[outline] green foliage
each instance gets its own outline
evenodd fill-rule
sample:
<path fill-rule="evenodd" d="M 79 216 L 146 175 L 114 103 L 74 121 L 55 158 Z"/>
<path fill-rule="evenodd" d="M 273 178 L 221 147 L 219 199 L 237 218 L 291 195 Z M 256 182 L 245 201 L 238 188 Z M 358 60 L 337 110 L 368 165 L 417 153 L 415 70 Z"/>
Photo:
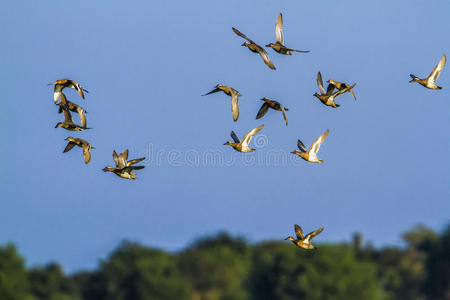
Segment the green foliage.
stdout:
<path fill-rule="evenodd" d="M 376 264 L 358 261 L 351 246 L 343 245 L 321 245 L 317 251 L 305 251 L 291 245 L 273 242 L 260 244 L 255 249 L 253 261 L 252 283 L 252 299 L 280 299 L 284 300 L 305 299 L 380 299 L 382 293 L 376 276 Z"/>
<path fill-rule="evenodd" d="M 108 260 L 101 264 L 100 274 L 99 278 L 103 284 L 105 299 L 112 300 L 129 300 L 127 299 L 140 300 L 149 299 L 156 300 L 177 299 L 181 300 L 186 299 L 190 299 L 191 292 L 189 287 L 179 275 L 174 259 L 167 253 L 160 250 L 146 248 L 134 243 L 124 242 L 116 251 L 112 253 Z"/>
<path fill-rule="evenodd" d="M 223 232 L 217 236 L 204 238 L 198 240 L 186 250 L 179 254 L 178 259 L 179 267 L 182 273 L 196 290 L 196 298 L 204 300 L 234 300 L 247 299 L 247 292 L 245 286 L 245 281 L 247 277 L 249 268 L 249 253 L 248 246 L 242 238 L 233 238 Z"/>
<path fill-rule="evenodd" d="M 128 242 L 124 242 L 115 249 L 108 258 L 100 263 L 99 269 L 67 276 L 59 265 L 54 263 L 41 267 L 26 269 L 24 261 L 13 245 L 0 246 L 0 300 L 163 300 L 167 299 L 188 300 L 295 300 L 299 299 L 318 300 L 382 300 L 437 300 L 450 299 L 450 225 L 439 235 L 423 226 L 417 226 L 403 235 L 405 247 L 387 247 L 378 249 L 364 243 L 361 234 L 355 234 L 351 243 L 317 245 L 319 249 L 311 251 L 301 249 L 288 242 L 266 242 L 250 245 L 244 239 L 223 233 L 197 240 L 183 251 L 173 254 Z"/>

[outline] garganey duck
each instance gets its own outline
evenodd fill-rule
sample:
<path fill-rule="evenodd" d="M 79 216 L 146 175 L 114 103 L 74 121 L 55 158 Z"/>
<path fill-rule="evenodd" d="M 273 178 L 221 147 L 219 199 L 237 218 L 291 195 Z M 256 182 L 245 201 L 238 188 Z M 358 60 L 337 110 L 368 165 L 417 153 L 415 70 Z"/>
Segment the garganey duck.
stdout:
<path fill-rule="evenodd" d="M 291 153 L 299 156 L 305 160 L 309 162 L 316 163 L 323 163 L 323 160 L 322 160 L 317 157 L 317 152 L 318 152 L 321 145 L 323 143 L 329 132 L 328 128 L 323 134 L 312 143 L 311 147 L 307 150 L 304 144 L 299 140 L 298 139 L 297 145 L 300 151 L 296 150 L 292 151 Z"/>
<path fill-rule="evenodd" d="M 438 86 L 437 87 L 436 81 L 438 78 L 440 74 L 446 63 L 446 57 L 444 54 L 441 59 L 437 65 L 428 77 L 424 79 L 420 79 L 414 75 L 410 74 L 411 78 L 413 79 L 408 82 L 417 82 L 423 86 L 430 89 L 442 89 L 442 87 Z"/>
<path fill-rule="evenodd" d="M 256 119 L 258 119 L 264 116 L 267 112 L 269 108 L 271 108 L 278 111 L 281 111 L 283 115 L 285 122 L 286 126 L 288 124 L 286 114 L 285 112 L 288 111 L 288 108 L 286 108 L 278 102 L 274 100 L 272 100 L 266 97 L 265 97 L 260 100 L 266 101 L 263 104 L 257 114 Z"/>
<path fill-rule="evenodd" d="M 62 113 L 64 105 L 66 105 L 67 109 L 70 111 L 78 113 L 81 123 L 82 127 L 86 129 L 86 118 L 85 114 L 87 113 L 83 108 L 72 102 L 66 99 L 65 95 L 62 92 L 60 96 L 62 100 L 58 103 L 59 107 L 58 113 Z"/>
<path fill-rule="evenodd" d="M 238 98 L 239 96 L 243 96 L 240 93 L 231 87 L 227 86 L 224 86 L 220 84 L 217 84 L 215 88 L 211 91 L 206 94 L 202 95 L 203 96 L 209 95 L 217 92 L 222 91 L 229 96 L 231 96 L 232 112 L 234 122 L 235 121 L 237 121 L 239 117 L 239 113 Z"/>
<path fill-rule="evenodd" d="M 314 249 L 318 249 L 313 245 L 311 244 L 311 240 L 316 236 L 321 233 L 324 229 L 323 227 L 316 230 L 304 236 L 302 228 L 299 225 L 295 224 L 295 233 L 297 237 L 297 239 L 296 239 L 291 236 L 290 236 L 284 239 L 286 240 L 290 240 L 291 241 L 297 246 L 301 248 L 309 250 Z"/>
<path fill-rule="evenodd" d="M 251 51 L 260 55 L 265 63 L 269 68 L 274 70 L 276 69 L 274 65 L 270 60 L 267 55 L 267 51 L 263 48 L 254 42 L 245 35 L 235 28 L 233 26 L 232 30 L 239 36 L 247 40 L 249 42 L 245 42 L 240 46 L 245 46 Z"/>
<path fill-rule="evenodd" d="M 66 88 L 72 88 L 76 89 L 76 90 L 82 98 L 83 99 L 85 99 L 84 92 L 89 93 L 87 90 L 82 87 L 76 82 L 72 80 L 68 79 L 61 79 L 47 85 L 55 85 L 54 90 L 54 102 L 56 103 L 58 100 L 63 89 Z"/>
<path fill-rule="evenodd" d="M 74 131 L 81 131 L 86 129 L 90 129 L 92 128 L 83 127 L 76 124 L 73 121 L 67 104 L 63 104 L 59 106 L 62 110 L 64 114 L 65 119 L 64 122 L 60 122 L 56 124 L 55 128 L 61 127 L 67 130 Z"/>
<path fill-rule="evenodd" d="M 351 93 L 355 100 L 356 102 L 356 97 L 353 90 L 350 85 L 346 83 L 342 83 L 337 81 L 331 80 L 326 81 L 330 84 L 332 84 L 336 89 L 340 91 L 347 88 L 351 88 L 348 91 Z"/>
<path fill-rule="evenodd" d="M 254 149 L 249 147 L 249 144 L 253 136 L 257 134 L 264 126 L 265 125 L 261 125 L 261 126 L 255 128 L 250 131 L 246 134 L 241 142 L 234 132 L 234 131 L 231 132 L 231 136 L 234 141 L 234 142 L 227 141 L 224 145 L 229 145 L 239 152 L 252 152 L 256 150 Z"/>
<path fill-rule="evenodd" d="M 71 150 L 74 146 L 78 146 L 82 148 L 84 157 L 85 164 L 89 163 L 91 158 L 90 149 L 95 149 L 95 147 L 93 146 L 85 140 L 80 138 L 79 138 L 68 137 L 64 140 L 69 141 L 63 152 L 64 153 L 65 153 Z"/>
<path fill-rule="evenodd" d="M 270 43 L 266 45 L 266 47 L 270 47 L 275 51 L 281 54 L 288 55 L 292 55 L 292 51 L 297 52 L 303 53 L 307 53 L 310 51 L 297 50 L 289 48 L 287 48 L 284 44 L 283 23 L 282 18 L 282 14 L 280 13 L 277 19 L 276 24 L 275 30 L 276 36 L 276 43 Z"/>
<path fill-rule="evenodd" d="M 113 154 L 113 158 L 117 167 L 110 167 L 108 166 L 103 169 L 104 172 L 112 172 L 118 176 L 122 178 L 129 179 L 139 179 L 135 177 L 136 174 L 132 171 L 142 169 L 146 166 L 134 166 L 134 164 L 144 160 L 146 157 L 135 159 L 128 161 L 128 149 L 127 149 L 118 156 L 114 149 Z"/>
<path fill-rule="evenodd" d="M 335 87 L 332 83 L 328 84 L 327 91 L 325 92 L 323 85 L 322 77 L 320 72 L 318 72 L 317 77 L 317 84 L 319 88 L 321 94 L 315 93 L 314 96 L 316 97 L 324 104 L 335 108 L 340 106 L 341 105 L 335 103 L 335 99 L 340 95 L 351 90 L 356 84 L 333 93 Z"/>

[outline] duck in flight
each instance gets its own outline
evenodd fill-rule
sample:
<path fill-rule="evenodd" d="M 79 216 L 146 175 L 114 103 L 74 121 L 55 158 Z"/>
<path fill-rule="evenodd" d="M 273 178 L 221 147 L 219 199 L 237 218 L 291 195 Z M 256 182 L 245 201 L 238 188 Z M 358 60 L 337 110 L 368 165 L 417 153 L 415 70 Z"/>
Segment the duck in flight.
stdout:
<path fill-rule="evenodd" d="M 55 85 L 54 88 L 54 102 L 56 103 L 58 100 L 64 88 L 74 88 L 82 98 L 83 99 L 85 99 L 84 92 L 89 93 L 89 92 L 76 82 L 72 80 L 68 79 L 61 79 L 47 85 Z"/>
<path fill-rule="evenodd" d="M 325 229 L 322 227 L 304 236 L 302 228 L 299 225 L 295 224 L 294 229 L 295 227 L 295 232 L 297 239 L 296 239 L 291 236 L 290 236 L 284 239 L 286 240 L 290 240 L 291 241 L 297 246 L 301 248 L 309 250 L 316 249 L 318 248 L 311 244 L 311 240 Z"/>
<path fill-rule="evenodd" d="M 328 84 L 327 91 L 325 92 L 323 85 L 322 77 L 320 72 L 318 72 L 317 77 L 317 84 L 319 88 L 320 92 L 320 94 L 316 93 L 313 95 L 316 97 L 324 104 L 328 106 L 330 106 L 336 108 L 340 106 L 339 104 L 335 103 L 335 99 L 340 95 L 351 90 L 356 84 L 353 85 L 349 87 L 341 89 L 334 93 L 333 92 L 335 88 L 335 87 L 332 83 Z"/>
<path fill-rule="evenodd" d="M 267 44 L 266 47 L 270 47 L 275 51 L 281 54 L 288 55 L 292 55 L 292 51 L 293 52 L 307 53 L 311 51 L 307 51 L 299 50 L 288 48 L 284 45 L 284 40 L 283 27 L 282 14 L 280 13 L 277 19 L 276 24 L 275 30 L 276 36 L 276 42 Z"/>
<path fill-rule="evenodd" d="M 251 51 L 260 55 L 264 62 L 269 68 L 274 70 L 276 69 L 274 65 L 270 60 L 267 55 L 267 51 L 263 48 L 254 42 L 245 35 L 238 30 L 232 26 L 232 30 L 239 36 L 247 40 L 247 41 L 242 44 L 241 46 L 245 46 L 246 47 Z"/>
<path fill-rule="evenodd" d="M 264 101 L 264 102 L 257 114 L 256 119 L 259 119 L 265 115 L 269 109 L 270 108 L 275 109 L 273 110 L 281 111 L 283 115 L 285 121 L 286 127 L 288 123 L 287 120 L 286 113 L 289 109 L 285 107 L 278 102 L 274 100 L 272 100 L 266 97 L 260 99 Z"/>
<path fill-rule="evenodd" d="M 62 113 L 64 105 L 66 105 L 67 109 L 70 111 L 78 113 L 81 123 L 82 127 L 86 129 L 86 115 L 84 115 L 88 112 L 86 111 L 80 106 L 66 99 L 65 94 L 61 93 L 60 97 L 65 100 L 62 100 L 58 103 L 59 107 L 58 113 Z"/>
<path fill-rule="evenodd" d="M 330 79 L 330 80 L 327 81 L 328 83 L 333 85 L 336 89 L 340 91 L 345 89 L 347 88 L 351 88 L 348 91 L 350 92 L 355 100 L 356 102 L 356 97 L 353 90 L 349 84 L 336 81 Z"/>
<path fill-rule="evenodd" d="M 233 119 L 236 123 L 239 117 L 239 114 L 238 97 L 243 95 L 240 94 L 240 93 L 231 87 L 227 86 L 224 86 L 220 84 L 217 84 L 215 88 L 211 91 L 201 96 L 204 96 L 221 91 L 225 93 L 226 95 L 231 96 L 232 112 Z"/>
<path fill-rule="evenodd" d="M 438 78 L 446 63 L 446 55 L 443 55 L 439 62 L 434 69 L 427 78 L 423 79 L 421 79 L 410 73 L 410 77 L 413 79 L 408 82 L 417 82 L 423 86 L 429 89 L 443 89 L 441 88 L 443 87 L 437 86 L 436 81 Z"/>
<path fill-rule="evenodd" d="M 61 108 L 64 114 L 65 119 L 64 122 L 60 122 L 56 124 L 55 128 L 61 127 L 67 130 L 74 131 L 81 131 L 86 129 L 90 129 L 92 128 L 83 127 L 78 125 L 73 122 L 70 111 L 69 111 L 67 103 L 62 103 L 64 104 L 60 104 L 60 108 Z M 86 123 L 86 120 L 82 120 L 82 122 Z"/>
<path fill-rule="evenodd" d="M 323 160 L 318 158 L 317 156 L 317 152 L 319 151 L 321 145 L 324 141 L 327 136 L 328 136 L 329 130 L 327 129 L 323 134 L 312 143 L 311 147 L 307 150 L 304 144 L 299 140 L 298 139 L 297 145 L 299 149 L 300 150 L 295 150 L 291 153 L 299 156 L 305 160 L 309 162 L 316 163 L 323 163 Z"/>
<path fill-rule="evenodd" d="M 85 140 L 80 138 L 67 137 L 65 140 L 69 142 L 65 148 L 63 152 L 64 153 L 70 151 L 73 147 L 78 146 L 82 148 L 83 149 L 83 153 L 85 164 L 89 164 L 91 157 L 90 149 L 95 149 L 95 147 L 93 146 Z"/>
<path fill-rule="evenodd" d="M 114 149 L 113 153 L 113 157 L 116 167 L 110 167 L 108 166 L 103 169 L 104 172 L 112 172 L 121 178 L 130 179 L 136 180 L 135 173 L 132 171 L 142 169 L 146 166 L 133 166 L 137 163 L 142 161 L 146 158 L 144 157 L 128 161 L 128 156 L 129 150 L 127 149 L 118 156 Z"/>
<path fill-rule="evenodd" d="M 231 132 L 231 136 L 234 142 L 227 141 L 224 145 L 229 145 L 235 149 L 236 151 L 243 152 L 252 152 L 256 150 L 254 149 L 249 147 L 249 144 L 253 136 L 257 134 L 264 126 L 265 125 L 261 125 L 257 127 L 248 132 L 244 137 L 242 141 L 240 141 L 236 134 L 235 135 L 234 131 Z"/>

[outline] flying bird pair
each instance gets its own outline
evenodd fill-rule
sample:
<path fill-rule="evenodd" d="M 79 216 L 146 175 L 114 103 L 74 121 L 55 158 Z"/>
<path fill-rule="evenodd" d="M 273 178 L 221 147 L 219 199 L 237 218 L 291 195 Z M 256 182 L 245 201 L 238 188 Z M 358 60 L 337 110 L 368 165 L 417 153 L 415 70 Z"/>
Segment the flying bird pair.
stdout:
<path fill-rule="evenodd" d="M 72 102 L 68 101 L 63 93 L 60 93 L 59 96 L 60 102 L 56 104 L 59 105 L 59 113 L 64 112 L 64 122 L 60 122 L 56 124 L 55 128 L 61 127 L 67 130 L 74 131 L 81 131 L 87 129 L 91 129 L 86 127 L 86 117 L 85 115 L 86 111 L 81 107 Z M 81 126 L 74 123 L 71 115 L 70 111 L 77 112 L 80 118 Z"/>
<path fill-rule="evenodd" d="M 283 29 L 282 14 L 280 13 L 277 19 L 275 28 L 276 42 L 267 44 L 266 47 L 270 47 L 275 51 L 281 54 L 288 55 L 292 55 L 292 52 L 308 53 L 310 51 L 305 51 L 289 48 L 284 45 L 284 38 Z M 251 51 L 260 55 L 266 65 L 271 69 L 275 70 L 276 68 L 273 63 L 268 57 L 267 52 L 264 48 L 257 44 L 252 40 L 242 33 L 236 28 L 232 27 L 233 32 L 246 40 L 241 46 L 247 47 Z"/>
<path fill-rule="evenodd" d="M 113 153 L 113 157 L 116 167 L 112 167 L 108 166 L 103 169 L 104 172 L 112 172 L 118 176 L 122 178 L 128 179 L 132 179 L 136 180 L 135 173 L 132 171 L 142 169 L 146 166 L 133 166 L 137 163 L 143 161 L 145 157 L 140 158 L 131 160 L 128 161 L 128 156 L 129 150 L 127 149 L 118 156 L 114 149 Z"/>
<path fill-rule="evenodd" d="M 349 84 L 338 82 L 333 80 L 329 80 L 326 92 L 323 85 L 322 77 L 320 72 L 318 72 L 317 77 L 317 84 L 321 94 L 315 92 L 314 96 L 318 98 L 324 105 L 330 106 L 336 108 L 340 106 L 340 105 L 334 102 L 336 98 L 344 93 L 350 92 L 353 96 L 356 101 L 356 97 L 352 89 L 356 86 L 356 83 L 351 86 Z M 337 91 L 335 93 L 334 90 L 336 87 Z"/>

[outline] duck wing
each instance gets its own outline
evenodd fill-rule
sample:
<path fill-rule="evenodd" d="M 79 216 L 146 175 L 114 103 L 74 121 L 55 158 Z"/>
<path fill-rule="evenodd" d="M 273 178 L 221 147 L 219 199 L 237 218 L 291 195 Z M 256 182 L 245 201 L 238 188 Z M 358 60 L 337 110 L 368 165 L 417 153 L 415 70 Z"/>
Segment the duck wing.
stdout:
<path fill-rule="evenodd" d="M 326 95 L 331 95 L 333 92 L 335 88 L 335 85 L 330 83 L 331 84 L 328 84 L 327 88 Z"/>
<path fill-rule="evenodd" d="M 54 103 L 57 103 L 62 93 L 62 91 L 64 88 L 64 86 L 63 85 L 55 84 L 54 89 Z"/>
<path fill-rule="evenodd" d="M 277 19 L 276 24 L 275 32 L 276 34 L 276 41 L 282 45 L 284 44 L 284 37 L 282 29 L 283 26 L 282 13 L 280 13 Z"/>
<path fill-rule="evenodd" d="M 323 82 L 322 77 L 320 71 L 319 71 L 317 75 L 317 79 L 316 79 L 318 87 L 320 91 L 321 95 L 325 95 L 326 93 L 323 86 Z"/>
<path fill-rule="evenodd" d="M 258 112 L 256 118 L 257 119 L 259 119 L 264 116 L 267 112 L 269 108 L 269 104 L 265 102 L 261 107 Z"/>
<path fill-rule="evenodd" d="M 86 128 L 87 122 L 85 113 L 87 112 L 82 108 L 83 107 L 77 106 L 76 108 L 80 118 L 81 124 L 83 128 Z"/>
<path fill-rule="evenodd" d="M 319 138 L 317 138 L 311 146 L 308 152 L 314 155 L 316 155 L 319 150 L 322 143 L 323 143 L 329 132 L 328 128 Z"/>
<path fill-rule="evenodd" d="M 127 166 L 131 166 L 135 164 L 144 160 L 145 160 L 145 157 L 141 157 L 143 158 L 134 159 L 127 162 Z"/>
<path fill-rule="evenodd" d="M 248 132 L 244 137 L 242 141 L 242 143 L 243 147 L 244 147 L 248 146 L 253 136 L 257 134 L 264 126 L 265 125 L 261 125 L 257 127 Z"/>
<path fill-rule="evenodd" d="M 237 29 L 233 27 L 232 26 L 232 31 L 233 29 L 234 33 L 250 42 L 251 43 L 255 43 L 245 35 L 242 33 Z"/>
<path fill-rule="evenodd" d="M 238 96 L 238 93 L 234 90 L 232 90 L 231 93 L 231 97 L 232 111 L 233 119 L 236 123 L 237 119 L 238 121 L 239 115 Z"/>
<path fill-rule="evenodd" d="M 65 153 L 71 150 L 76 144 L 75 142 L 70 141 L 66 146 L 64 150 L 63 149 L 63 153 Z"/>
<path fill-rule="evenodd" d="M 116 168 L 118 168 L 120 163 L 119 157 L 116 152 L 117 151 L 113 150 L 113 158 L 116 165 Z"/>
<path fill-rule="evenodd" d="M 211 91 L 201 96 L 204 96 L 214 93 L 221 91 L 221 89 L 217 88 L 216 88 Z"/>
<path fill-rule="evenodd" d="M 83 152 L 85 164 L 88 164 L 90 161 L 91 157 L 90 148 L 89 150 L 89 145 L 87 144 L 83 144 L 82 149 L 83 147 Z"/>
<path fill-rule="evenodd" d="M 299 225 L 295 224 L 294 226 L 295 230 L 295 233 L 298 239 L 303 240 L 304 238 L 304 234 L 302 229 Z"/>
<path fill-rule="evenodd" d="M 305 240 L 304 242 L 309 243 L 312 239 L 313 238 L 319 234 L 324 230 L 323 226 L 322 228 L 320 228 L 306 235 Z"/>
<path fill-rule="evenodd" d="M 260 55 L 265 63 L 269 68 L 274 70 L 276 69 L 274 65 L 270 59 L 269 59 L 266 51 L 260 47 L 258 47 L 257 50 Z"/>
<path fill-rule="evenodd" d="M 127 149 L 121 153 L 118 157 L 118 159 L 119 165 L 118 163 L 117 168 L 121 169 L 127 166 L 128 153 L 128 149 Z"/>
<path fill-rule="evenodd" d="M 438 78 L 440 74 L 440 73 L 444 67 L 446 63 L 446 57 L 444 54 L 441 59 L 429 76 L 428 78 L 434 81 L 435 82 Z"/>
<path fill-rule="evenodd" d="M 87 93 L 87 90 L 83 89 L 78 83 L 72 80 L 71 79 L 71 83 L 78 93 L 82 98 L 83 99 L 85 99 L 84 92 L 82 91 L 86 91 Z"/>
<path fill-rule="evenodd" d="M 231 135 L 231 137 L 234 141 L 236 143 L 240 143 L 240 141 L 238 137 L 237 136 L 233 130 L 230 135 Z"/>
<path fill-rule="evenodd" d="M 301 141 L 302 140 L 298 140 L 297 145 L 299 149 L 301 152 L 305 153 L 307 152 L 307 148 L 305 146 Z"/>
<path fill-rule="evenodd" d="M 302 50 L 298 50 L 290 48 L 287 48 L 287 50 L 301 53 L 308 53 L 311 51 Z"/>
<path fill-rule="evenodd" d="M 286 127 L 288 124 L 287 118 L 284 106 L 280 105 L 280 108 L 282 112 L 283 116 L 283 117 L 285 121 Z"/>

